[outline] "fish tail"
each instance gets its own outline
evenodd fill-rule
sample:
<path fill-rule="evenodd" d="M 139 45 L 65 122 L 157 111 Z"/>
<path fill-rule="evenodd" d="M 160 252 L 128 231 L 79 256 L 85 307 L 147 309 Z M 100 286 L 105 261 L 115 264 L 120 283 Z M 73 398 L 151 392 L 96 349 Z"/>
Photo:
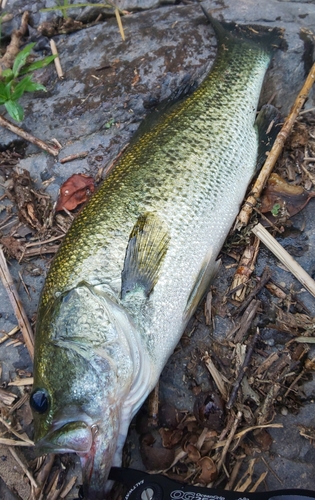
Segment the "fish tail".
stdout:
<path fill-rule="evenodd" d="M 243 41 L 250 44 L 253 43 L 253 45 L 258 46 L 266 52 L 271 54 L 279 49 L 286 50 L 287 46 L 283 36 L 285 31 L 277 27 L 272 29 L 256 25 L 238 25 L 237 23 L 229 22 L 220 22 L 212 17 L 210 13 L 206 11 L 204 7 L 200 5 L 203 12 L 214 29 L 216 36 L 220 45 L 226 45 L 235 44 L 235 40 Z"/>

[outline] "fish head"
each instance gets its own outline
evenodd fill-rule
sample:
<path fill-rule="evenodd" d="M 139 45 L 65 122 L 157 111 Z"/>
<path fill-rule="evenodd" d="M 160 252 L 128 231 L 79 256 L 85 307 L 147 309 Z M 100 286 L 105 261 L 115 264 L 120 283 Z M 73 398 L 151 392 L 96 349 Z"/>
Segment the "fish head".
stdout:
<path fill-rule="evenodd" d="M 47 305 L 40 307 L 36 333 L 34 369 L 34 387 L 30 398 L 30 402 L 34 416 L 35 442 L 39 452 L 74 452 L 80 455 L 87 498 L 100 499 L 104 497 L 106 479 L 117 452 L 117 444 L 121 425 L 121 410 L 129 394 L 136 376 L 138 359 L 131 333 L 133 327 L 121 307 L 99 289 L 82 284 L 58 297 Z"/>

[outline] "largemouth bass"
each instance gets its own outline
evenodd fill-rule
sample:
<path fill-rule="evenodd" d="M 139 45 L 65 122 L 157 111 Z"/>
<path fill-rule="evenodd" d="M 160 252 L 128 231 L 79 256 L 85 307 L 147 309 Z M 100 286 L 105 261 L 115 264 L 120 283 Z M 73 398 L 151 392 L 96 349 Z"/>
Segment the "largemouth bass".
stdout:
<path fill-rule="evenodd" d="M 219 42 L 218 56 L 210 73 L 194 93 L 164 110 L 138 136 L 74 222 L 51 266 L 40 301 L 35 342 L 34 386 L 30 401 L 34 413 L 35 441 L 42 451 L 75 452 L 81 457 L 85 498 L 93 500 L 103 499 L 106 491 L 106 480 L 111 466 L 120 464 L 122 449 L 131 420 L 157 382 L 161 372 L 207 288 L 216 265 L 216 258 L 236 216 L 247 186 L 255 170 L 258 146 L 258 134 L 254 125 L 255 115 L 263 79 L 275 46 L 279 44 L 279 33 L 272 31 L 258 37 L 252 29 L 253 41 L 244 33 L 235 38 L 231 28 L 211 20 Z"/>

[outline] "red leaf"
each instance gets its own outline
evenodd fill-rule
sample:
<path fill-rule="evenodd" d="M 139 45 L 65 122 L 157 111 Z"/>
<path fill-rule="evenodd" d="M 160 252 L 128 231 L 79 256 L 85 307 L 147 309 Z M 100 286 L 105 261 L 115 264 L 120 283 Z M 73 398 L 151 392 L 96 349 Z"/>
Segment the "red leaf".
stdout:
<path fill-rule="evenodd" d="M 60 211 L 64 209 L 70 210 L 74 210 L 79 204 L 81 204 L 87 200 L 90 193 L 94 192 L 94 179 L 84 174 L 74 174 L 63 183 L 60 189 L 59 197 L 57 202 L 56 211 Z"/>

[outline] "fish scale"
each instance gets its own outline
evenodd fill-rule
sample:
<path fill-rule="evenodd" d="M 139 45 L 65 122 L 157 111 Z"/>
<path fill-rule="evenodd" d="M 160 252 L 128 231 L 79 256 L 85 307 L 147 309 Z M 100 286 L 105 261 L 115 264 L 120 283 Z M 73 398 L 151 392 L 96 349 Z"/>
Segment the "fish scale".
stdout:
<path fill-rule="evenodd" d="M 122 449 L 131 419 L 155 384 L 168 358 L 179 340 L 188 321 L 206 290 L 216 266 L 215 261 L 236 215 L 247 186 L 255 170 L 258 136 L 253 124 L 263 79 L 279 34 L 273 32 L 251 41 L 245 33 L 236 38 L 216 21 L 212 20 L 219 42 L 218 56 L 210 73 L 194 93 L 172 105 L 166 106 L 141 126 L 133 142 L 104 182 L 72 224 L 51 266 L 41 298 L 36 329 L 34 383 L 31 404 L 34 413 L 35 439 L 42 450 L 77 452 L 81 458 L 86 499 L 101 500 L 107 488 L 105 484 L 110 466 L 119 463 Z M 67 377 L 61 376 L 66 368 Z"/>

